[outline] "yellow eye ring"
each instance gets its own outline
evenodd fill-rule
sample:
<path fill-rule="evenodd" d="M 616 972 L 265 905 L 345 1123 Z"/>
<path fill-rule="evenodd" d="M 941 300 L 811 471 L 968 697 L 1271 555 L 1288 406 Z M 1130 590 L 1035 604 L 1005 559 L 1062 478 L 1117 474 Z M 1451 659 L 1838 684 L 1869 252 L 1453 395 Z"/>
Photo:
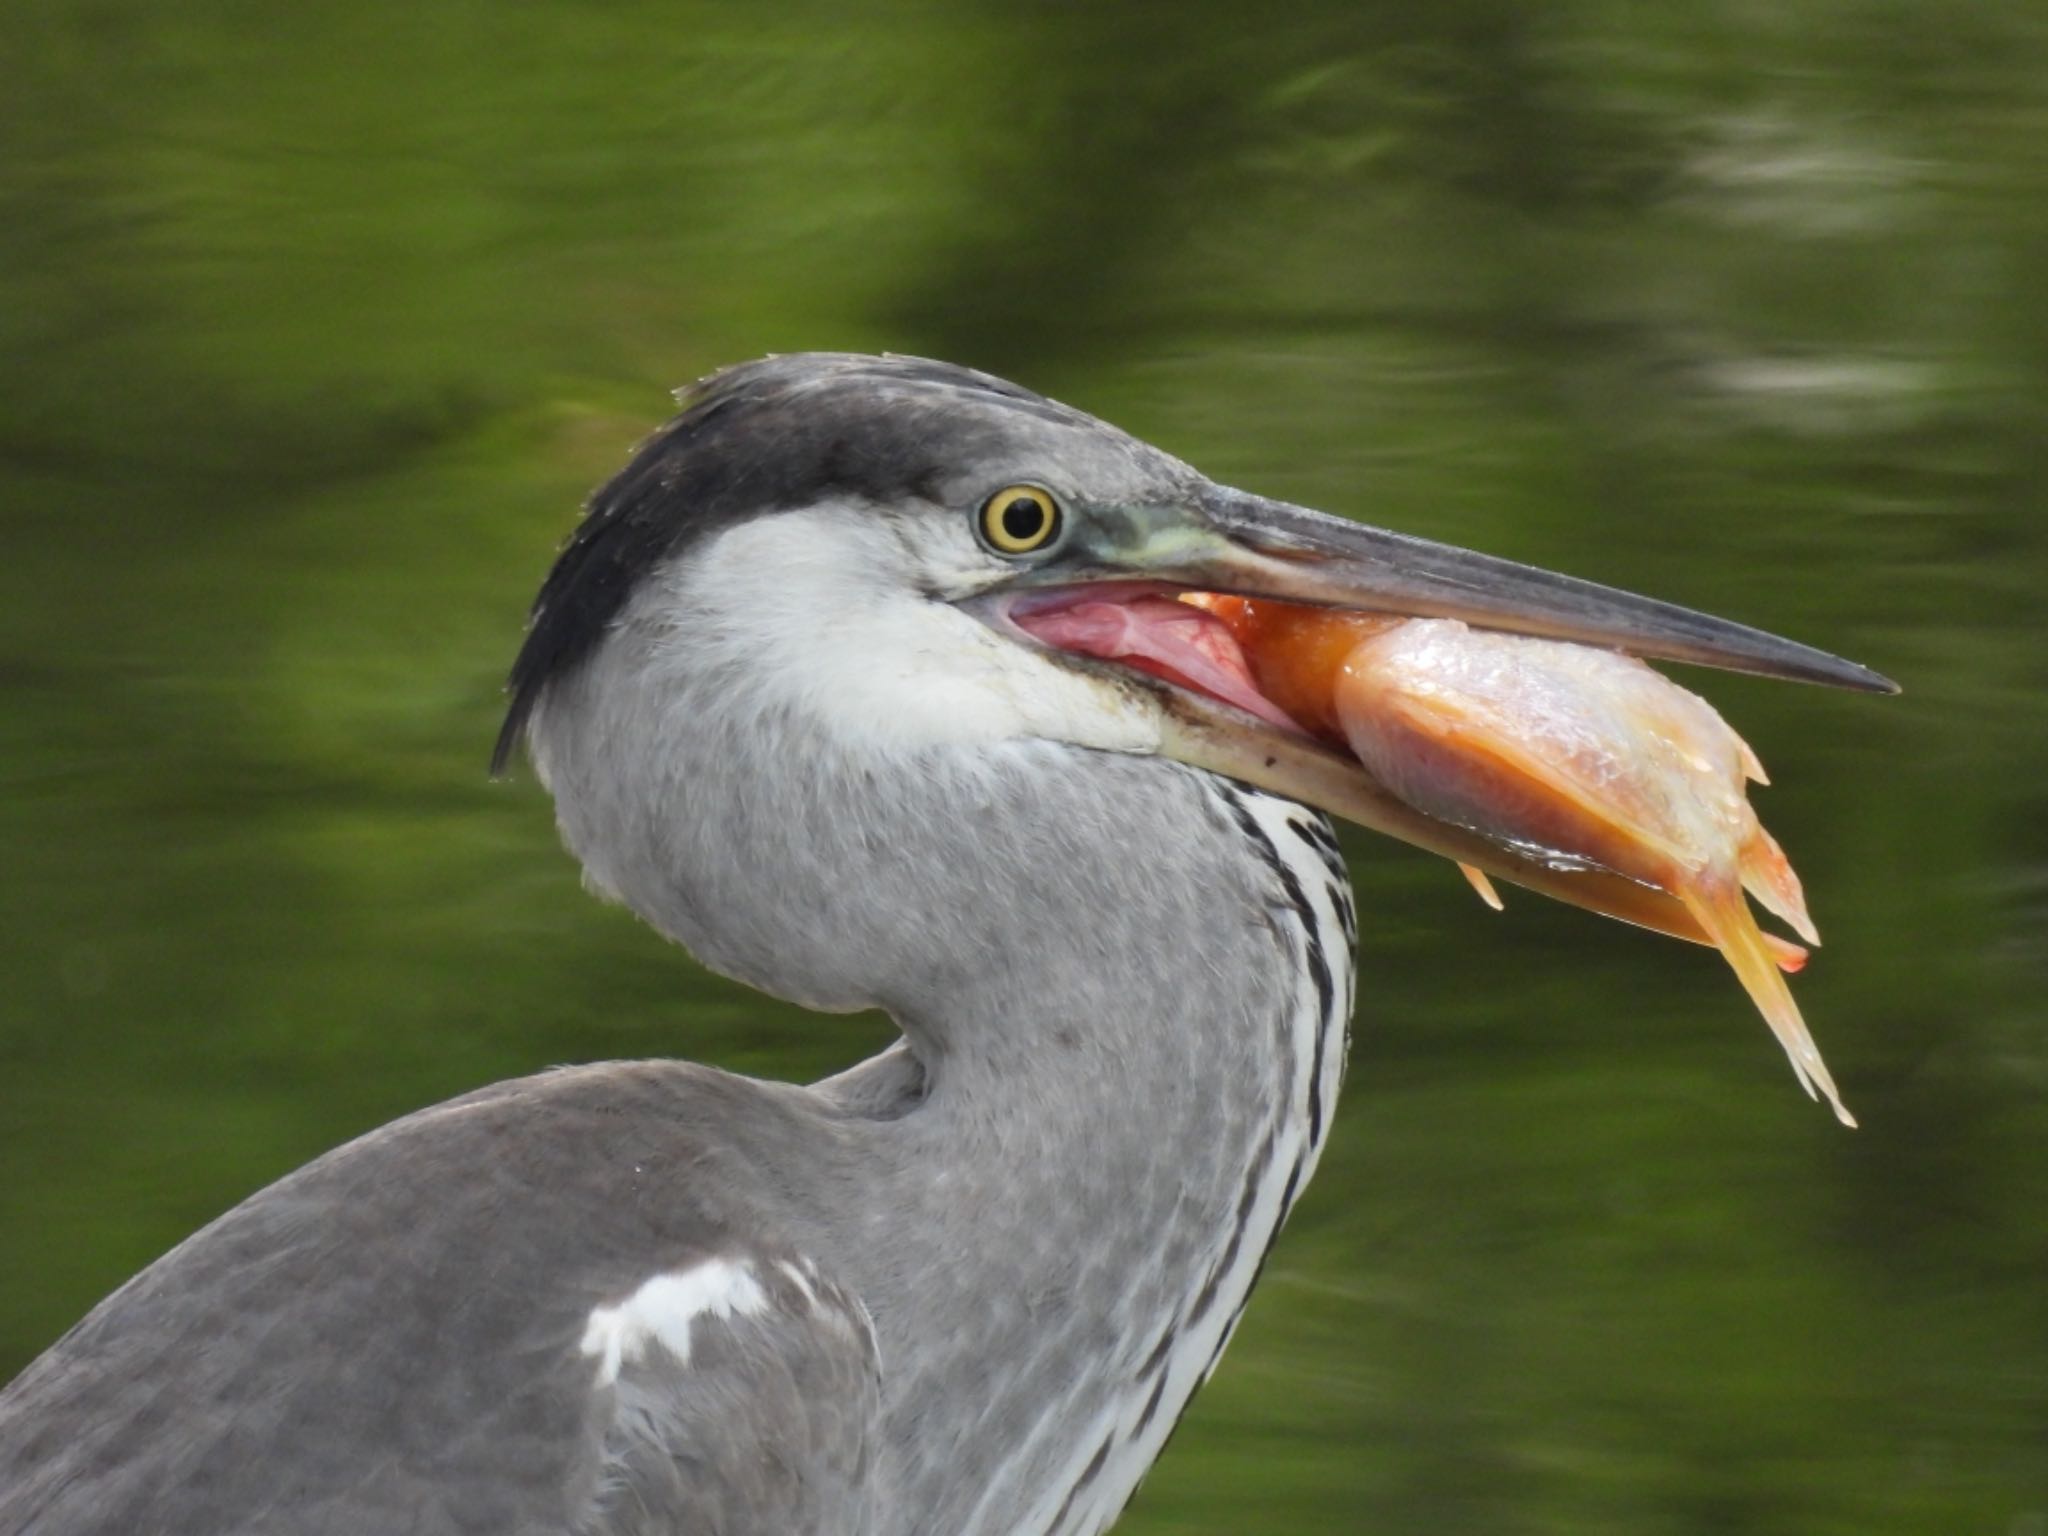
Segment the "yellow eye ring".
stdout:
<path fill-rule="evenodd" d="M 983 503 L 978 524 L 984 542 L 998 553 L 1014 556 L 1032 553 L 1052 544 L 1061 530 L 1063 515 L 1053 495 L 1040 487 L 1020 484 L 1002 488 Z"/>

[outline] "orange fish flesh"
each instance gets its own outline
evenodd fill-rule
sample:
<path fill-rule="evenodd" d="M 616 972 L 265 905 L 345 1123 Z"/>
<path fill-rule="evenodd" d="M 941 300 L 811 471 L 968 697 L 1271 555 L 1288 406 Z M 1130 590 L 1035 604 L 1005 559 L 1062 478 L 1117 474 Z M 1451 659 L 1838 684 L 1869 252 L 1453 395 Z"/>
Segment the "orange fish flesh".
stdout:
<path fill-rule="evenodd" d="M 1301 607 L 1272 601 L 1200 595 L 1193 599 L 1231 626 L 1263 696 L 1309 731 L 1350 751 L 1389 792 L 1426 816 L 1470 830 L 1502 845 L 1596 865 L 1675 896 L 1728 961 L 1779 1040 L 1808 1094 L 1824 1093 L 1840 1121 L 1854 1124 L 1779 971 L 1799 969 L 1806 951 L 1760 931 L 1744 893 L 1817 945 L 1798 877 L 1747 801 L 1746 784 L 1767 782 L 1755 754 L 1708 704 L 1635 658 L 1596 648 L 1474 629 L 1454 620 L 1412 620 Z M 1490 905 L 1500 905 L 1485 874 L 1464 864 L 1466 874 Z"/>

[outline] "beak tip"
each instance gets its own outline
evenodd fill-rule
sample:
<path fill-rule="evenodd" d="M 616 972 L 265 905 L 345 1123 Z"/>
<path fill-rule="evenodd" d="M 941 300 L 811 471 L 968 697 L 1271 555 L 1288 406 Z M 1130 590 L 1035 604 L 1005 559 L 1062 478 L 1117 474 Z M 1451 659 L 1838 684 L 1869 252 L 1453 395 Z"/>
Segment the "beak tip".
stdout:
<path fill-rule="evenodd" d="M 1844 663 L 1848 670 L 1843 679 L 1843 685 L 1859 691 L 1881 695 L 1896 696 L 1904 691 L 1897 681 L 1874 670 L 1856 663 Z"/>

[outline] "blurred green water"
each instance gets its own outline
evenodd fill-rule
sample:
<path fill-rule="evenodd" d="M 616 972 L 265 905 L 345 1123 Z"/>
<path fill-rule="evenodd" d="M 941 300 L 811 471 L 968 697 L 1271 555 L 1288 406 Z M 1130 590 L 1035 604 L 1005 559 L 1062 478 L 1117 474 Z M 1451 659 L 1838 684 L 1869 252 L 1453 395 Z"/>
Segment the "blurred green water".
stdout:
<path fill-rule="evenodd" d="M 887 1038 L 882 1020 L 820 1020 L 727 986 L 581 892 L 534 787 L 483 782 L 500 681 L 531 593 L 579 498 L 665 410 L 664 390 L 726 360 L 803 347 L 896 348 L 988 366 L 1097 411 L 1240 484 L 1727 611 L 1874 662 L 1909 686 L 1883 703 L 1717 678 L 1708 688 L 1774 769 L 1764 811 L 1799 862 L 1830 944 L 1799 984 L 1807 1014 L 1866 1129 L 1847 1135 L 1796 1094 L 1776 1048 L 1714 959 L 1520 899 L 1492 917 L 1444 865 L 1361 838 L 1352 849 L 1365 926 L 1359 1042 L 1336 1139 L 1229 1358 L 1122 1528 L 1138 1531 L 2048 1532 L 2048 621 L 2048 16 L 2034 3 L 1323 6 L 1249 17 L 1237 5 L 780 7 L 356 6 L 41 0 L 0 17 L 0 964 L 0 1375 L 18 1366 L 121 1278 L 248 1191 L 356 1131 L 475 1084 L 561 1061 L 664 1052 L 782 1077 L 822 1074 Z"/>

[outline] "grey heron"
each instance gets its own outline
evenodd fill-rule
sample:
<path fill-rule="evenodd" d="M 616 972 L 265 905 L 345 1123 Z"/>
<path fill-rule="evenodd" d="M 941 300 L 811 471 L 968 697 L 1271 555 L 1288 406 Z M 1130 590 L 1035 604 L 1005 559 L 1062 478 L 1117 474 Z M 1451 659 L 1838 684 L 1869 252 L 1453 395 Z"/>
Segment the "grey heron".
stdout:
<path fill-rule="evenodd" d="M 572 1067 L 485 1088 L 379 1128 L 251 1196 L 111 1295 L 0 1394 L 0 1530 L 9 1533 L 826 1533 L 883 1536 L 1099 1532 L 1115 1519 L 1230 1338 L 1270 1245 L 1317 1164 L 1344 1066 L 1356 935 L 1348 879 L 1323 808 L 1374 819 L 1359 773 L 1301 737 L 1158 599 L 1189 588 L 1421 614 L 1860 689 L 1887 685 L 1854 663 L 1698 613 L 1234 491 L 1093 417 L 982 373 L 909 358 L 809 353 L 714 374 L 594 499 L 542 588 L 515 668 L 498 763 L 524 743 L 587 880 L 723 974 L 820 1010 L 885 1009 L 902 1037 L 880 1055 L 806 1087 L 661 1060 Z M 1080 605 L 1114 621 L 1115 643 L 1047 640 Z"/>

